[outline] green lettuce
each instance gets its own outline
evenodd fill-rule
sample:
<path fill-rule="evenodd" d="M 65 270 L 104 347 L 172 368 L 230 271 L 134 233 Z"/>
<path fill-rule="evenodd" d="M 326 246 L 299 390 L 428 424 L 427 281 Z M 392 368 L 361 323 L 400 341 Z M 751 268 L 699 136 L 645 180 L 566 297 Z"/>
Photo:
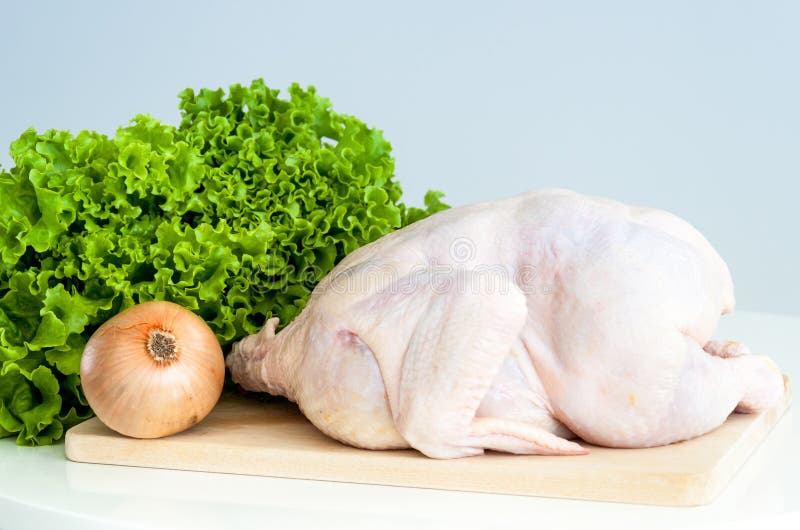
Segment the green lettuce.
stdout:
<path fill-rule="evenodd" d="M 186 90 L 179 95 L 182 118 L 178 128 L 141 114 L 110 138 L 93 131 L 25 131 L 9 148 L 15 166 L 0 173 L 0 437 L 14 436 L 20 445 L 48 444 L 61 438 L 68 428 L 92 415 L 79 381 L 80 356 L 87 340 L 102 322 L 131 305 L 150 300 L 171 300 L 195 312 L 209 324 L 226 352 L 232 342 L 256 331 L 273 315 L 288 323 L 302 310 L 315 284 L 349 252 L 385 234 L 447 207 L 438 192 L 427 193 L 424 208 L 407 208 L 401 201 L 401 187 L 394 179 L 394 160 L 383 134 L 354 117 L 334 113 L 329 100 L 318 95 L 314 88 L 289 87 L 287 99 L 258 79 L 248 87 L 233 85 L 227 90 Z"/>

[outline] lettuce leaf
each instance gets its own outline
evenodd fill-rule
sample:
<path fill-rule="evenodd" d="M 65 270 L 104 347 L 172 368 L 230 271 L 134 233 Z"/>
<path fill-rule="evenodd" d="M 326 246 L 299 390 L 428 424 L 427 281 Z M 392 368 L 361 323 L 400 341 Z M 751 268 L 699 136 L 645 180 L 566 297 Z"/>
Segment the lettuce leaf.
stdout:
<path fill-rule="evenodd" d="M 279 316 L 285 325 L 303 309 L 314 286 L 349 252 L 390 232 L 447 207 L 438 192 L 427 193 L 424 208 L 407 208 L 401 201 L 402 189 L 394 179 L 394 160 L 383 134 L 354 117 L 333 112 L 329 99 L 319 96 L 313 87 L 290 86 L 287 99 L 258 79 L 248 87 L 233 85 L 227 90 L 185 90 L 178 96 L 182 120 L 177 128 L 141 114 L 110 137 L 91 131 L 25 131 L 9 148 L 15 166 L 0 173 L 0 437 L 15 436 L 20 445 L 48 444 L 61 438 L 66 429 L 92 415 L 79 381 L 80 356 L 89 337 L 102 322 L 128 306 L 150 300 L 172 300 L 205 318 L 226 351 L 232 342 L 257 331 L 268 317 Z"/>

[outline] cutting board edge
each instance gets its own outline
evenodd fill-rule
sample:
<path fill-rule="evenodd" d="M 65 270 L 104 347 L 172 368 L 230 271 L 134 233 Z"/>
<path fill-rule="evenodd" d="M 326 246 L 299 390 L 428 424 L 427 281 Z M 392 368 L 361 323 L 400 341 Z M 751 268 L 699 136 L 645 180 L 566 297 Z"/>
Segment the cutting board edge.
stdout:
<path fill-rule="evenodd" d="M 219 458 L 211 458 L 206 462 L 194 460 L 177 465 L 172 462 L 163 447 L 147 458 L 141 458 L 147 439 L 132 456 L 129 450 L 131 442 L 140 442 L 129 438 L 108 436 L 110 431 L 96 417 L 67 431 L 66 456 L 70 461 L 123 466 L 179 470 L 337 482 L 500 494 L 672 506 L 697 506 L 711 503 L 716 499 L 789 409 L 792 401 L 789 379 L 785 378 L 788 392 L 784 401 L 757 419 L 734 445 L 732 450 L 721 455 L 713 465 L 695 472 L 658 470 L 644 479 L 635 468 L 620 469 L 612 482 L 599 488 L 590 478 L 591 473 L 576 486 L 564 481 L 564 477 L 550 471 L 544 475 L 549 482 L 517 480 L 515 487 L 504 480 L 481 486 L 472 471 L 469 477 L 454 477 L 429 476 L 419 466 L 421 460 L 411 459 L 416 464 L 400 473 L 390 470 L 385 458 L 367 460 L 356 473 L 348 463 L 355 457 L 353 452 L 338 453 L 333 456 L 345 456 L 342 463 L 331 465 L 325 463 L 327 457 L 318 454 L 294 470 L 282 455 L 292 452 L 286 449 L 272 450 L 259 456 L 269 461 L 269 466 L 238 465 L 232 466 L 224 461 L 225 449 L 215 444 L 209 447 L 209 453 Z M 734 466 L 725 467 L 725 463 L 733 461 Z M 474 459 L 488 458 L 480 455 Z"/>
<path fill-rule="evenodd" d="M 561 499 L 581 500 L 667 506 L 697 506 L 711 501 L 717 492 L 708 490 L 707 471 L 691 475 L 679 472 L 653 473 L 644 484 L 634 471 L 624 471 L 615 478 L 621 483 L 613 487 L 605 487 L 601 492 L 591 483 L 580 484 L 577 488 L 566 483 L 554 487 L 559 481 L 551 482 L 543 490 L 541 485 L 509 486 L 498 482 L 488 486 L 477 485 L 474 480 L 466 481 L 460 476 L 461 484 L 453 486 L 451 479 L 427 478 L 422 481 L 396 475 L 388 475 L 378 471 L 359 475 L 347 476 L 340 471 L 303 471 L 273 468 L 269 473 L 257 472 L 245 467 L 232 468 L 223 464 L 203 463 L 198 461 L 180 466 L 129 460 L 125 458 L 111 458 L 105 455 L 89 455 L 77 444 L 73 444 L 67 455 L 72 462 L 150 469 L 161 469 L 181 471 L 219 473 L 250 476 L 346 483 L 480 493 Z M 657 482 L 672 484 L 671 495 L 665 495 L 663 489 L 657 494 L 649 493 L 648 484 Z M 632 490 L 621 484 L 632 481 L 639 481 L 638 488 Z M 697 501 L 700 490 L 701 501 Z"/>
<path fill-rule="evenodd" d="M 704 501 L 697 505 L 704 505 L 712 503 L 727 487 L 752 456 L 756 452 L 792 406 L 793 402 L 792 381 L 788 375 L 783 374 L 785 393 L 781 400 L 778 404 L 761 415 L 758 423 L 751 424 L 744 439 L 740 438 L 733 450 L 726 452 L 717 460 L 712 468 L 703 471 L 698 474 L 708 476 L 703 478 L 707 485 Z M 737 465 L 730 465 L 731 460 Z"/>

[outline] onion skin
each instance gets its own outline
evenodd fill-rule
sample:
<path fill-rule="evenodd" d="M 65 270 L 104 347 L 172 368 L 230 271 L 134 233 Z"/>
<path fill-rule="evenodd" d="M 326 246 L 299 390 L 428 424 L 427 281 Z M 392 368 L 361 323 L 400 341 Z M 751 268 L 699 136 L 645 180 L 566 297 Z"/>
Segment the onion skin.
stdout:
<path fill-rule="evenodd" d="M 139 438 L 157 438 L 180 432 L 200 422 L 213 408 L 221 395 L 225 372 L 224 356 L 214 333 L 202 319 L 190 311 L 174 303 L 162 301 L 154 301 L 140 304 L 124 310 L 101 325 L 86 344 L 81 361 L 80 372 L 81 382 L 90 407 L 106 426 L 124 435 Z M 152 337 L 151 332 L 166 332 L 167 337 L 175 337 L 176 354 L 171 360 L 159 361 L 148 348 Z M 170 339 L 160 344 L 172 344 Z"/>

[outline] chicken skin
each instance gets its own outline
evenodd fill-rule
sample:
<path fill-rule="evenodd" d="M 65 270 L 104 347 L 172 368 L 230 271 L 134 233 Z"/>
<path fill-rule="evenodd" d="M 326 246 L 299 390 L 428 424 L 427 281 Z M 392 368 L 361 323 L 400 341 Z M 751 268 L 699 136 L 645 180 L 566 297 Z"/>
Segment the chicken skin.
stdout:
<path fill-rule="evenodd" d="M 608 447 L 645 447 L 667 444 L 699 436 L 720 426 L 731 412 L 756 412 L 777 402 L 784 390 L 781 372 L 767 356 L 753 354 L 739 342 L 710 340 L 720 317 L 734 309 L 733 282 L 725 262 L 697 230 L 671 213 L 560 190 L 540 190 L 505 199 L 446 210 L 390 234 L 349 254 L 316 288 L 301 314 L 277 334 L 278 319 L 270 319 L 261 331 L 235 344 L 226 361 L 234 379 L 245 389 L 286 396 L 324 433 L 346 444 L 369 449 L 414 448 L 434 459 L 479 455 L 487 449 L 522 454 L 575 455 L 588 452 L 573 438 Z"/>

